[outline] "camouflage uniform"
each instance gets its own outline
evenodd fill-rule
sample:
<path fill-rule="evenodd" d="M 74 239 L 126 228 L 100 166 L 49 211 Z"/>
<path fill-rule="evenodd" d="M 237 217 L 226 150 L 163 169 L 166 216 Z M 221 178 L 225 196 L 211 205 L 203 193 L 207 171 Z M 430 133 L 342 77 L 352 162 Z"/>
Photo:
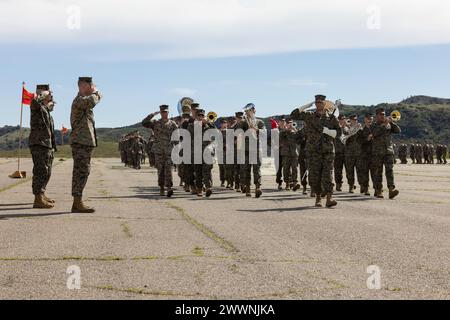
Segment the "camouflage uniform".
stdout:
<path fill-rule="evenodd" d="M 415 162 L 415 146 L 416 145 L 412 144 L 411 143 L 409 151 L 410 157 L 412 161 L 413 165 Z"/>
<path fill-rule="evenodd" d="M 290 186 L 294 186 L 298 184 L 298 158 L 299 156 L 298 151 L 299 133 L 296 129 L 291 130 L 284 129 L 280 130 L 280 135 L 279 139 L 286 145 L 282 150 L 282 154 L 281 155 L 283 160 L 282 164 L 283 168 L 283 174 L 286 185 L 286 187 Z"/>
<path fill-rule="evenodd" d="M 245 164 L 242 164 L 240 174 L 241 179 L 241 183 L 245 186 L 249 188 L 251 184 L 251 174 L 253 170 L 253 181 L 257 189 L 261 187 L 261 168 L 259 132 L 259 130 L 264 130 L 265 126 L 263 121 L 259 119 L 256 119 L 256 124 L 257 132 L 256 130 L 257 142 L 257 164 L 250 164 L 250 152 L 249 148 L 250 144 L 247 138 L 245 140 Z M 250 129 L 250 124 L 246 120 L 242 120 L 238 127 L 245 132 Z"/>
<path fill-rule="evenodd" d="M 223 155 L 222 164 L 219 163 L 219 175 L 221 184 L 224 184 L 228 180 L 227 177 L 227 167 L 225 161 L 226 163 L 226 130 L 221 130 L 222 135 L 223 139 L 222 141 L 223 145 Z"/>
<path fill-rule="evenodd" d="M 334 156 L 334 139 L 331 137 L 323 133 L 324 126 L 332 130 L 339 130 L 339 124 L 337 120 L 334 116 L 327 113 L 321 115 L 316 112 L 301 112 L 297 109 L 291 113 L 291 119 L 304 121 L 305 126 L 304 129 L 307 137 L 306 144 L 306 150 L 308 158 L 309 182 L 313 193 L 320 195 L 323 192 L 332 194 L 334 185 L 332 180 Z"/>
<path fill-rule="evenodd" d="M 307 138 L 305 134 L 305 129 L 300 129 L 302 130 L 299 130 L 298 140 L 299 148 L 299 155 L 298 159 L 300 170 L 300 175 L 301 183 L 304 188 L 307 186 L 307 163 L 306 142 Z"/>
<path fill-rule="evenodd" d="M 374 182 L 374 171 L 371 169 L 372 165 L 372 157 L 373 159 L 372 150 L 372 141 L 368 141 L 368 138 L 371 133 L 371 129 L 365 125 L 361 132 L 361 139 L 360 137 L 361 145 L 360 168 L 361 173 L 360 176 L 360 181 L 362 192 L 368 195 L 369 191 L 369 172 L 372 179 L 372 182 Z"/>
<path fill-rule="evenodd" d="M 372 169 L 374 172 L 373 179 L 375 190 L 383 190 L 382 180 L 383 182 L 383 165 L 385 168 L 385 172 L 388 188 L 395 188 L 393 167 L 394 165 L 394 152 L 391 137 L 391 133 L 400 133 L 401 131 L 399 126 L 393 122 L 388 125 L 373 123 L 371 127 L 371 132 L 373 136 L 372 143 Z"/>
<path fill-rule="evenodd" d="M 203 153 L 206 148 L 211 144 L 211 141 L 203 141 L 203 136 L 206 131 L 210 129 L 215 129 L 214 125 L 208 122 L 201 124 L 202 128 L 202 163 L 195 164 L 192 160 L 194 171 L 194 184 L 198 194 L 201 192 L 204 185 L 206 189 L 210 189 L 212 186 L 212 178 L 211 171 L 214 165 L 205 163 L 203 157 Z M 192 158 L 194 161 L 194 133 L 196 125 L 200 125 L 196 120 L 188 124 L 188 130 L 191 136 L 191 146 Z"/>
<path fill-rule="evenodd" d="M 56 151 L 56 146 L 54 130 L 54 124 L 50 109 L 42 103 L 37 101 L 36 99 L 33 99 L 30 106 L 30 126 L 29 145 L 32 156 L 33 164 L 32 190 L 34 195 L 44 194 L 51 175 L 52 167 L 54 156 L 54 151 Z"/>
<path fill-rule="evenodd" d="M 347 139 L 345 146 L 345 161 L 346 175 L 348 183 L 351 188 L 355 186 L 355 170 L 356 172 L 359 186 L 361 183 L 361 168 L 360 170 L 361 144 L 360 131 L 354 135 Z M 343 130 L 344 135 L 348 135 L 348 127 L 344 127 Z"/>
<path fill-rule="evenodd" d="M 72 182 L 72 196 L 77 197 L 81 197 L 90 173 L 90 164 L 93 148 L 97 146 L 97 140 L 93 109 L 101 101 L 101 94 L 97 91 L 92 94 L 87 96 L 77 95 L 73 101 L 71 109 L 71 124 L 72 130 L 70 135 L 69 142 L 71 144 L 73 160 L 74 160 Z"/>
<path fill-rule="evenodd" d="M 163 121 L 163 119 L 156 120 L 152 120 L 155 114 L 151 114 L 142 121 L 142 126 L 153 130 L 154 138 L 154 143 L 152 147 L 155 157 L 155 163 L 158 173 L 158 186 L 161 188 L 165 187 L 168 188 L 172 188 L 173 184 L 172 171 L 172 162 L 171 155 L 173 144 L 171 140 L 172 134 L 177 128 L 175 121 L 168 119 L 167 121 Z"/>
<path fill-rule="evenodd" d="M 414 150 L 415 150 L 415 154 L 416 164 L 422 164 L 423 150 L 422 146 L 420 144 L 416 144 Z"/>
<path fill-rule="evenodd" d="M 402 164 L 407 164 L 407 145 L 405 144 L 401 144 L 399 147 L 399 158 Z"/>
<path fill-rule="evenodd" d="M 279 186 L 280 185 L 283 183 L 283 154 L 285 153 L 286 143 L 280 136 L 279 138 L 279 145 L 278 149 L 279 157 L 279 164 L 278 169 L 276 175 L 276 182 Z M 281 131 L 280 129 L 280 133 L 281 135 Z"/>
<path fill-rule="evenodd" d="M 446 163 L 447 165 L 447 145 L 443 145 L 442 148 L 442 159 L 445 165 Z"/>
<path fill-rule="evenodd" d="M 334 141 L 335 149 L 334 170 L 335 184 L 336 182 L 337 189 L 340 189 L 343 183 L 343 170 L 345 163 L 345 146 L 342 142 L 340 138 L 342 134 L 342 128 L 340 127 L 337 131 L 337 137 Z"/>

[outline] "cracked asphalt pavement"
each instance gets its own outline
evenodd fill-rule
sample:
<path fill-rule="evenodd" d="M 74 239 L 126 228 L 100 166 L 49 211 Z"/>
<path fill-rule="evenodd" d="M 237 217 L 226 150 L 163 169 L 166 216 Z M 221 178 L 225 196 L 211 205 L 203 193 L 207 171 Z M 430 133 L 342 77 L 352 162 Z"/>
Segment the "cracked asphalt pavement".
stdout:
<path fill-rule="evenodd" d="M 260 199 L 248 198 L 241 194 L 218 187 L 218 169 L 214 169 L 215 186 L 212 198 L 196 198 L 177 187 L 173 198 L 160 197 L 156 182 L 156 171 L 147 167 L 139 171 L 123 167 L 118 159 L 94 159 L 91 175 L 85 193 L 87 203 L 98 209 L 95 214 L 70 214 L 72 199 L 70 195 L 72 160 L 57 160 L 47 193 L 57 201 L 52 210 L 32 209 L 31 179 L 14 180 L 7 177 L 17 168 L 12 159 L 0 159 L 0 299 L 450 299 L 450 165 L 395 165 L 396 183 L 401 193 L 395 201 L 342 192 L 337 193 L 338 207 L 331 209 L 313 207 L 314 199 L 297 192 L 276 190 L 272 168 L 267 163 L 263 170 L 263 195 Z M 74 265 L 80 268 L 81 290 L 69 290 L 67 268 Z M 367 268 L 374 264 L 380 268 L 381 289 L 369 289 Z M 31 177 L 32 167 L 31 160 L 23 159 L 23 168 Z M 174 172 L 175 185 L 179 181 Z"/>

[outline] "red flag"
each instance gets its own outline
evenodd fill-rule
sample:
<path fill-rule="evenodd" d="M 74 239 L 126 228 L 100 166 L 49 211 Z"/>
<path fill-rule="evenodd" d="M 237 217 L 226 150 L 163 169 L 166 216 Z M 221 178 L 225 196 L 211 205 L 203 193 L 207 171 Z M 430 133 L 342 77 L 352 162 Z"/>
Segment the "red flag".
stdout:
<path fill-rule="evenodd" d="M 62 130 L 61 130 L 63 134 L 66 134 L 68 131 L 68 129 L 63 126 L 62 125 Z"/>
<path fill-rule="evenodd" d="M 26 105 L 30 105 L 31 103 L 31 102 L 35 96 L 35 94 L 27 91 L 23 85 L 22 99 L 22 103 Z"/>
<path fill-rule="evenodd" d="M 277 121 L 272 118 L 270 119 L 271 125 L 271 129 L 277 129 L 279 126 Z"/>

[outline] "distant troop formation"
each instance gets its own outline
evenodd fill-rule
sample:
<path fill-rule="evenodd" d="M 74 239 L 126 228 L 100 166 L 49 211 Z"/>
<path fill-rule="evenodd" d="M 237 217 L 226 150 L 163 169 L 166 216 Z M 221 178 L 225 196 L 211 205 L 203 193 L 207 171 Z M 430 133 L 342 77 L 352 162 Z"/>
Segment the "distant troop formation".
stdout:
<path fill-rule="evenodd" d="M 437 144 L 436 146 L 432 144 L 425 144 L 413 143 L 409 144 L 403 143 L 398 146 L 398 157 L 403 165 L 408 163 L 408 154 L 413 164 L 447 164 L 447 146 L 442 144 Z"/>
<path fill-rule="evenodd" d="M 125 135 L 119 140 L 118 147 L 120 154 L 121 158 L 121 162 L 125 164 L 125 166 L 130 167 L 136 169 L 140 169 L 142 164 L 145 164 L 147 151 L 148 148 L 147 143 L 144 138 L 140 135 L 139 131 L 135 131 L 126 135 Z"/>
<path fill-rule="evenodd" d="M 370 195 L 368 183 L 372 180 L 375 198 L 383 198 L 383 170 L 385 174 L 390 200 L 399 194 L 394 181 L 395 150 L 402 163 L 407 163 L 408 152 L 413 163 L 434 163 L 434 155 L 438 163 L 446 163 L 447 148 L 443 145 L 415 144 L 401 144 L 396 151 L 392 142 L 392 134 L 400 133 L 400 128 L 396 122 L 400 117 L 387 116 L 382 108 L 376 109 L 376 115 L 366 114 L 363 123 L 359 124 L 357 114 L 347 118 L 342 114 L 334 116 L 338 108 L 323 95 L 316 95 L 314 102 L 293 110 L 289 116 L 284 116 L 278 121 L 272 120 L 271 135 L 278 133 L 277 145 L 271 149 L 279 158 L 276 179 L 279 189 L 292 190 L 307 194 L 307 186 L 310 185 L 310 196 L 315 198 L 315 206 L 322 207 L 322 198 L 326 198 L 325 207 L 337 206 L 337 201 L 333 199 L 333 190 L 342 191 L 344 167 L 350 194 L 355 192 L 357 182 L 363 195 Z M 142 121 L 142 125 L 150 130 L 150 137 L 147 143 L 137 130 L 120 138 L 119 147 L 122 162 L 128 167 L 140 169 L 148 154 L 150 166 L 154 166 L 157 170 L 160 195 L 170 197 L 174 194 L 173 172 L 176 167 L 184 191 L 200 197 L 209 197 L 213 194 L 212 162 L 205 159 L 204 155 L 209 154 L 216 157 L 219 164 L 220 186 L 243 194 L 248 197 L 253 195 L 257 198 L 262 196 L 261 166 L 263 135 L 267 133 L 264 122 L 256 117 L 256 106 L 250 102 L 232 118 L 223 118 L 216 122 L 216 115 L 208 113 L 189 97 L 190 101 L 188 105 L 183 105 L 179 117 L 169 118 L 169 105 L 160 105 L 159 111 L 151 113 Z M 71 109 L 71 132 L 69 141 L 72 149 L 73 165 L 72 190 L 73 201 L 72 212 L 88 213 L 96 211 L 83 203 L 82 197 L 90 172 L 91 157 L 97 141 L 93 109 L 100 101 L 102 97 L 90 77 L 80 77 L 78 81 L 78 93 L 73 101 Z M 31 106 L 30 134 L 29 143 L 34 165 L 32 189 L 35 196 L 34 208 L 52 208 L 55 201 L 46 196 L 46 188 L 51 175 L 54 153 L 56 149 L 53 119 L 51 115 L 55 104 L 49 85 L 38 85 Z M 175 166 L 172 159 L 174 148 L 178 143 L 184 146 L 189 141 L 190 156 L 182 153 L 187 151 L 181 147 L 178 151 L 182 161 Z M 250 140 L 255 143 L 255 149 L 250 148 Z M 304 123 L 301 129 L 297 128 L 297 122 Z M 232 145 L 234 151 L 227 152 Z M 200 141 L 194 138 L 200 134 Z M 217 139 L 223 139 L 222 143 L 218 143 Z M 158 113 L 160 118 L 154 119 Z"/>

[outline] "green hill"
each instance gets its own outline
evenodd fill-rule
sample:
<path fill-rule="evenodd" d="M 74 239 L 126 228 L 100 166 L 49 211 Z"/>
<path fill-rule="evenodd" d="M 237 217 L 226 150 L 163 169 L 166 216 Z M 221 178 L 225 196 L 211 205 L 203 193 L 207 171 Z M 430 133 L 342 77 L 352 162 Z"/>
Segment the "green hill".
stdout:
<path fill-rule="evenodd" d="M 393 137 L 398 141 L 410 141 L 449 144 L 450 140 L 450 99 L 439 98 L 419 95 L 410 97 L 398 103 L 383 103 L 376 105 L 367 106 L 361 105 L 349 105 L 343 104 L 340 110 L 342 114 L 349 115 L 354 113 L 358 114 L 361 122 L 367 112 L 375 113 L 376 108 L 380 107 L 384 107 L 388 113 L 394 110 L 398 110 L 402 113 L 400 124 L 402 129 L 402 133 Z M 117 141 L 123 135 L 138 129 L 145 138 L 148 138 L 148 130 L 138 123 L 130 126 L 115 128 L 98 128 L 97 133 L 99 142 L 99 146 L 95 151 L 95 156 L 100 157 L 115 157 L 119 156 L 117 149 Z M 19 126 L 6 126 L 0 129 L 0 157 L 14 156 L 17 155 L 17 149 L 19 138 Z M 28 145 L 29 128 L 24 128 L 23 133 L 24 140 L 23 145 L 24 149 L 23 152 L 24 156 L 29 156 Z M 70 157 L 70 147 L 66 145 L 61 147 L 56 157 Z M 57 145 L 61 143 L 61 138 L 60 131 L 56 130 Z M 263 119 L 269 129 L 270 127 L 270 117 Z M 68 134 L 64 138 L 64 143 L 67 144 Z M 282 115 L 274 115 L 273 118 L 277 118 Z"/>

